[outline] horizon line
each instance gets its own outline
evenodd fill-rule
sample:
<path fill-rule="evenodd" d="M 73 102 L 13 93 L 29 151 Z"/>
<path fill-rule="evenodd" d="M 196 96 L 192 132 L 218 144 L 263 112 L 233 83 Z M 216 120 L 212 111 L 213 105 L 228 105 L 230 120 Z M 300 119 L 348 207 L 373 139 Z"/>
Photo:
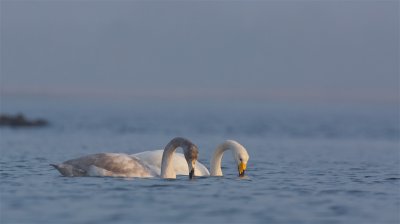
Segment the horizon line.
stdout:
<path fill-rule="evenodd" d="M 141 100 L 245 100 L 268 101 L 322 102 L 343 103 L 372 103 L 399 104 L 400 100 L 399 90 L 393 91 L 386 89 L 375 89 L 372 91 L 369 89 L 342 89 L 333 92 L 331 89 L 319 88 L 309 89 L 311 88 L 282 88 L 254 89 L 203 89 L 199 88 L 181 89 L 137 89 L 133 90 L 119 89 L 109 89 L 69 87 L 10 87 L 2 86 L 0 93 L 1 97 L 35 97 L 58 98 L 64 98 L 113 99 L 128 99 L 126 98 Z"/>

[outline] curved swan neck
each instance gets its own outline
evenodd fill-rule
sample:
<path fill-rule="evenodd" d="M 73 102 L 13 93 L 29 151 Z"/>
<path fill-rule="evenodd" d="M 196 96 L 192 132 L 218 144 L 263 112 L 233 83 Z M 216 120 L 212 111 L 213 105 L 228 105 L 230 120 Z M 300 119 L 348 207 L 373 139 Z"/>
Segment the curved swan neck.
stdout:
<path fill-rule="evenodd" d="M 195 144 L 184 138 L 178 137 L 173 139 L 165 146 L 162 158 L 161 171 L 161 177 L 164 178 L 176 178 L 176 173 L 173 166 L 172 161 L 173 155 L 177 148 L 180 147 L 183 149 L 185 155 L 191 146 Z"/>
<path fill-rule="evenodd" d="M 248 160 L 248 154 L 245 148 L 239 143 L 233 140 L 227 140 L 222 143 L 222 144 L 218 145 L 213 155 L 210 166 L 211 169 L 210 174 L 212 176 L 222 176 L 223 174 L 221 168 L 221 163 L 223 155 L 223 153 L 227 150 L 232 150 L 233 154 L 232 154 L 236 162 L 239 164 L 239 161 L 242 161 L 242 157 L 245 164 Z"/>
<path fill-rule="evenodd" d="M 232 145 L 230 141 L 225 141 L 225 142 L 217 146 L 217 147 L 214 152 L 211 162 L 210 166 L 211 170 L 210 175 L 213 176 L 222 176 L 223 174 L 221 168 L 221 163 L 223 155 L 223 154 L 226 150 L 230 149 Z"/>

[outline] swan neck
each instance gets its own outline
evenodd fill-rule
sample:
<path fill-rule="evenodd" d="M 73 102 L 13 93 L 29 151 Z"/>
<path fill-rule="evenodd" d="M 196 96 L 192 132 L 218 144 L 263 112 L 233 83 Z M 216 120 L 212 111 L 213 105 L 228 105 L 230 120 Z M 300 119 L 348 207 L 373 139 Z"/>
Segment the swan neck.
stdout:
<path fill-rule="evenodd" d="M 164 178 L 176 178 L 176 173 L 174 168 L 172 162 L 173 155 L 177 148 L 181 147 L 185 153 L 189 148 L 189 147 L 192 143 L 189 141 L 183 138 L 175 138 L 169 142 L 166 146 L 164 150 L 162 158 L 161 171 L 161 177 Z"/>
<path fill-rule="evenodd" d="M 230 145 L 225 142 L 225 143 L 218 145 L 213 155 L 210 166 L 211 168 L 210 176 L 222 176 L 223 174 L 221 168 L 221 163 L 223 155 L 224 152 L 230 148 Z"/>

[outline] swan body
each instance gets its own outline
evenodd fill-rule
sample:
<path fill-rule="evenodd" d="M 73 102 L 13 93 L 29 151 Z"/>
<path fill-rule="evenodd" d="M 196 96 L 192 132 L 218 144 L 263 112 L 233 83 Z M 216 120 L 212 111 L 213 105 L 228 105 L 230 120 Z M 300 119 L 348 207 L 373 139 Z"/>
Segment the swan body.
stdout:
<path fill-rule="evenodd" d="M 148 165 L 152 166 L 154 171 L 159 175 L 161 171 L 161 162 L 162 158 L 163 150 L 154 150 L 150 151 L 146 151 L 130 155 L 131 156 L 139 159 L 144 162 Z M 184 156 L 182 153 L 175 153 L 173 156 L 173 161 L 172 163 L 175 171 L 177 175 L 188 175 L 189 170 Z M 211 174 L 210 173 L 206 167 L 201 163 L 197 161 L 195 165 L 195 169 L 194 175 L 197 176 L 208 176 Z"/>
<path fill-rule="evenodd" d="M 58 165 L 51 165 L 60 171 L 61 174 L 65 176 L 107 176 L 130 177 L 151 177 L 157 175 L 156 169 L 152 169 L 151 167 L 140 160 L 134 157 L 125 154 L 119 153 L 99 153 L 81 157 L 76 159 L 72 159 L 64 162 Z"/>
<path fill-rule="evenodd" d="M 247 150 L 241 144 L 236 141 L 232 140 L 226 140 L 221 144 L 216 147 L 215 151 L 211 160 L 211 172 L 201 163 L 197 161 L 195 168 L 195 176 L 223 176 L 221 168 L 221 163 L 223 155 L 226 150 L 231 150 L 234 158 L 238 166 L 239 176 L 243 176 L 246 169 L 247 164 L 249 157 Z M 160 170 L 161 166 L 162 150 L 155 150 L 153 151 L 147 151 L 130 155 L 138 158 L 143 161 L 148 165 L 154 167 L 156 172 Z M 188 168 L 184 159 L 184 155 L 179 153 L 175 153 L 173 159 L 173 164 L 175 172 L 179 175 L 188 175 Z"/>
<path fill-rule="evenodd" d="M 188 173 L 190 178 L 193 176 L 198 154 L 197 146 L 188 140 L 183 138 L 177 137 L 170 141 L 162 152 L 161 166 L 161 170 L 151 164 L 148 164 L 137 157 L 121 153 L 101 153 L 84 156 L 76 159 L 72 159 L 56 165 L 54 164 L 50 164 L 58 170 L 63 176 L 102 176 L 135 177 L 152 177 L 159 176 L 163 178 L 176 178 L 176 173 L 171 163 L 173 155 L 178 147 L 182 147 L 183 151 Z"/>

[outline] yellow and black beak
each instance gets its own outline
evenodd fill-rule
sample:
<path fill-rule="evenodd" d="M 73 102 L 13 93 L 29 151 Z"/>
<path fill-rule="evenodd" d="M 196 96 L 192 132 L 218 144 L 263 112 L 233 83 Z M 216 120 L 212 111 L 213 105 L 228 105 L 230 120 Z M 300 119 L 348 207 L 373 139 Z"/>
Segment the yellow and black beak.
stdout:
<path fill-rule="evenodd" d="M 240 164 L 238 166 L 239 176 L 242 177 L 245 175 L 246 167 L 246 163 L 240 162 Z"/>

